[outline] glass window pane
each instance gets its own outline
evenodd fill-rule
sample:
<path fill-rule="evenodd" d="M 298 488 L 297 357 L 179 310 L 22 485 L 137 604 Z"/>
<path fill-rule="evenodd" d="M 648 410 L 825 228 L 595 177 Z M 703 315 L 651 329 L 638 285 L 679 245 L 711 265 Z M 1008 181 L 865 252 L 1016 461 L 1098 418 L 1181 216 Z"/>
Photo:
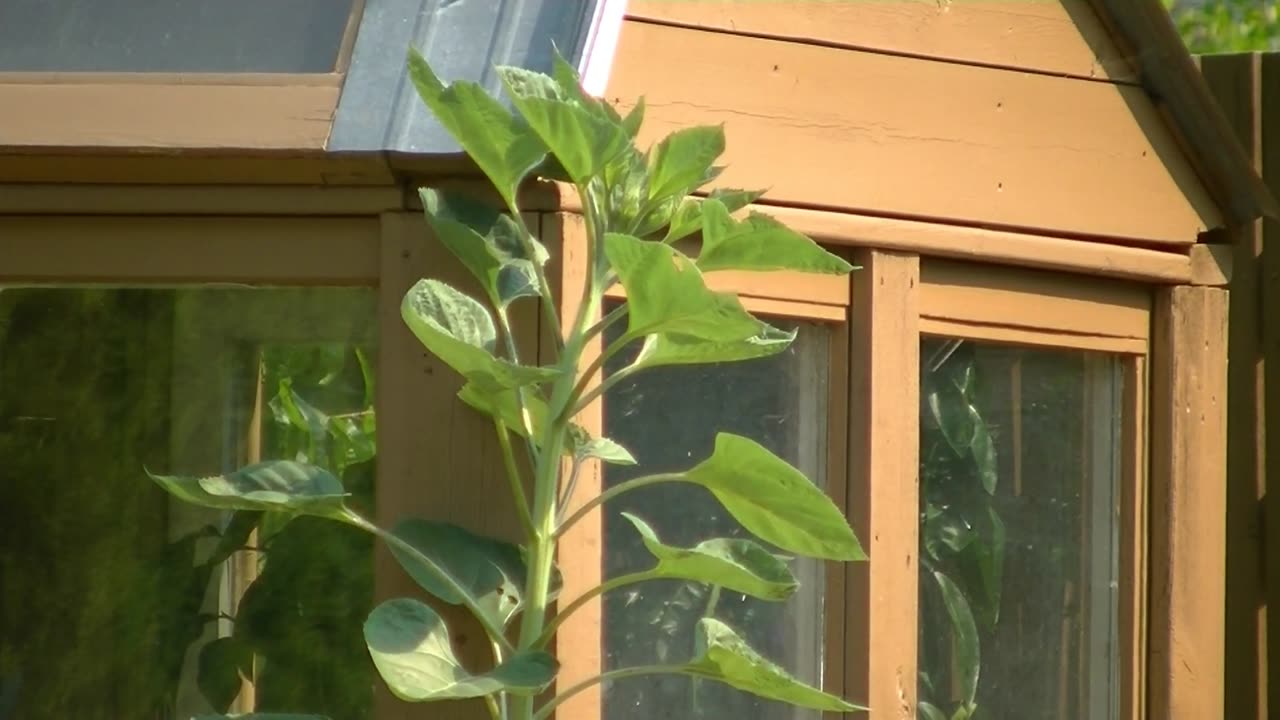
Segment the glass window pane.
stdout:
<path fill-rule="evenodd" d="M 921 343 L 921 554 L 919 650 L 921 718 L 1115 718 L 1118 712 L 1118 581 L 1121 373 L 1116 358 L 1089 352 L 1036 350 L 931 337 Z"/>
<path fill-rule="evenodd" d="M 174 500 L 143 472 L 212 475 L 258 459 L 301 458 L 326 466 L 343 478 L 356 505 L 371 510 L 375 459 L 370 365 L 376 352 L 375 292 L 361 289 L 151 289 L 67 288 L 0 288 L 0 502 L 6 520 L 0 524 L 0 717 L 181 720 L 216 709 L 313 711 L 337 718 L 368 718 L 373 678 L 359 629 L 372 601 L 372 545 L 358 530 L 304 518 L 290 522 L 208 510 Z"/>
<path fill-rule="evenodd" d="M 0 4 L 0 71 L 25 72 L 233 72 L 332 73 L 354 0 L 50 0 L 6 0 Z"/>
<path fill-rule="evenodd" d="M 639 475 L 687 469 L 711 454 L 718 430 L 753 438 L 821 483 L 826 475 L 829 329 L 819 324 L 798 324 L 799 336 L 789 352 L 770 358 L 734 364 L 661 368 L 644 372 L 612 389 L 605 403 L 605 434 L 631 449 L 640 464 L 636 467 L 606 466 L 605 483 L 610 486 Z M 666 581 L 627 586 L 605 597 L 604 649 L 607 669 L 655 663 L 680 663 L 694 657 L 695 626 L 700 617 L 713 615 L 741 633 L 754 648 L 808 683 L 822 685 L 823 571 L 821 562 L 800 559 L 791 563 L 802 589 L 786 603 L 770 603 L 692 583 Z M 604 568 L 608 578 L 652 567 L 652 560 L 632 525 L 619 514 L 626 511 L 647 520 L 665 543 L 686 547 L 714 537 L 750 537 L 706 490 L 682 484 L 663 484 L 625 494 L 606 506 Z M 699 682 L 676 676 L 626 678 L 605 688 L 606 720 L 646 720 L 663 717 L 709 720 L 816 720 L 820 715 L 763 700 L 712 682 Z M 633 358 L 634 349 L 611 360 L 605 372 L 617 371 Z"/>

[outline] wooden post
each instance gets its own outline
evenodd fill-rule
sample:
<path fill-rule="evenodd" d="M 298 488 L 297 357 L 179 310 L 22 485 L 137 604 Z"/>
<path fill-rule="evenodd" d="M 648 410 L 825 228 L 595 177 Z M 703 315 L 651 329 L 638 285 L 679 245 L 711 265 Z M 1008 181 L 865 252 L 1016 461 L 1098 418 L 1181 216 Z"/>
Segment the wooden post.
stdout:
<path fill-rule="evenodd" d="M 849 428 L 850 483 L 847 500 L 854 529 L 870 555 L 870 563 L 849 563 L 846 576 L 849 601 L 846 647 L 846 693 L 851 700 L 870 706 L 873 720 L 916 720 L 919 509 L 918 457 L 919 449 L 919 302 L 920 266 L 918 256 L 875 250 L 860 250 L 853 261 L 864 268 L 854 276 L 850 349 L 851 383 Z"/>
<path fill-rule="evenodd" d="M 1152 567 L 1149 670 L 1150 716 L 1156 718 L 1221 718 L 1224 714 L 1226 542 L 1226 413 L 1227 293 L 1224 289 L 1199 286 L 1180 286 L 1157 291 L 1152 363 L 1151 562 Z"/>
<path fill-rule="evenodd" d="M 1259 313 L 1263 370 L 1262 394 L 1264 408 L 1260 431 L 1264 473 L 1262 493 L 1265 499 L 1265 535 L 1262 555 L 1265 559 L 1263 577 L 1266 596 L 1262 602 L 1272 608 L 1280 607 L 1280 484 L 1274 492 L 1267 492 L 1267 486 L 1266 457 L 1280 458 L 1280 311 L 1280 220 L 1268 218 L 1263 221 L 1263 248 L 1258 278 L 1260 308 L 1268 309 Z M 1259 123 L 1265 136 L 1262 141 L 1261 164 L 1263 179 L 1273 193 L 1280 193 L 1280 125 L 1275 124 L 1280 120 L 1280 54 L 1262 55 L 1260 69 L 1261 117 L 1269 119 L 1270 124 Z M 1264 668 L 1266 703 L 1261 709 L 1264 714 L 1271 708 L 1280 708 L 1280 678 L 1271 678 L 1273 669 L 1280 670 L 1280 662 L 1269 661 Z M 1265 651 L 1268 658 L 1280 657 L 1280 622 L 1270 622 L 1264 628 L 1267 638 Z"/>

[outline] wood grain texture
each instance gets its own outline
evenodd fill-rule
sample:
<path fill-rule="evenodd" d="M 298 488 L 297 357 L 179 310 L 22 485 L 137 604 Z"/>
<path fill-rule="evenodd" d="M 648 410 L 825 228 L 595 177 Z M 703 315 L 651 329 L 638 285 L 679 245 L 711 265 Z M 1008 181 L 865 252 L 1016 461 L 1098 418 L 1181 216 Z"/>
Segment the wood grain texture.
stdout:
<path fill-rule="evenodd" d="M 1100 236 L 1158 244 L 1191 245 L 1202 230 L 1220 224 L 1219 214 L 1146 95 L 1133 87 L 645 23 L 625 22 L 607 96 L 625 108 L 644 94 L 648 108 L 642 144 L 692 124 L 724 124 L 728 136 L 727 169 L 717 182 L 726 187 L 769 187 L 772 202 L 1020 229 L 1033 228 L 1053 234 Z M 655 63 L 652 57 L 679 56 L 681 63 Z"/>
<path fill-rule="evenodd" d="M 140 218 L 89 216 L 60 217 L 0 215 L 0 279 L 10 282 L 45 282 L 176 283 L 225 282 L 264 285 L 376 285 L 379 277 L 379 221 L 375 218 L 297 218 L 172 216 Z"/>
<path fill-rule="evenodd" d="M 1149 717 L 1166 718 L 1220 718 L 1224 713 L 1226 533 L 1227 291 L 1219 288 L 1187 286 L 1157 290 L 1152 360 L 1151 553 L 1150 655 L 1148 661 Z"/>
<path fill-rule="evenodd" d="M 853 262 L 863 267 L 855 281 L 850 338 L 850 481 L 847 498 L 852 525 L 872 560 L 846 566 L 848 609 L 845 648 L 847 697 L 872 707 L 871 720 L 915 720 L 917 677 L 918 536 L 919 336 L 917 323 L 920 295 L 920 264 L 915 256 L 875 250 L 856 251 Z"/>
<path fill-rule="evenodd" d="M 46 84 L 13 83 L 0 85 L 0 148 L 81 148 L 265 150 L 323 150 L 341 89 L 335 85 L 274 86 L 253 84 L 229 85 L 122 83 Z"/>
<path fill-rule="evenodd" d="M 1120 553 L 1119 573 L 1120 717 L 1135 720 L 1146 718 L 1146 677 L 1147 667 L 1149 547 L 1148 539 L 1149 493 L 1148 470 L 1149 360 L 1145 355 L 1127 358 L 1122 367 L 1123 399 L 1121 424 Z"/>
<path fill-rule="evenodd" d="M 630 0 L 626 11 L 630 18 L 676 23 L 728 32 L 761 34 L 800 41 L 826 43 L 975 64 L 999 66 L 1069 76 L 1131 82 L 1137 78 L 1122 50 L 1118 49 L 1085 0 L 1040 1 L 1016 0 L 878 0 L 870 2 L 834 2 L 827 0 Z"/>
<path fill-rule="evenodd" d="M 382 154 L 350 155 L 325 155 L 320 151 L 251 151 L 232 153 L 216 150 L 138 152 L 123 148 L 102 149 L 50 148 L 0 148 L 0 183 L 36 183 L 237 185 L 392 185 L 398 181 Z"/>
<path fill-rule="evenodd" d="M 1218 244 L 1200 243 L 1189 248 L 1189 257 L 1191 265 L 1190 284 L 1223 287 L 1230 285 L 1232 273 L 1234 247 L 1230 244 Z"/>

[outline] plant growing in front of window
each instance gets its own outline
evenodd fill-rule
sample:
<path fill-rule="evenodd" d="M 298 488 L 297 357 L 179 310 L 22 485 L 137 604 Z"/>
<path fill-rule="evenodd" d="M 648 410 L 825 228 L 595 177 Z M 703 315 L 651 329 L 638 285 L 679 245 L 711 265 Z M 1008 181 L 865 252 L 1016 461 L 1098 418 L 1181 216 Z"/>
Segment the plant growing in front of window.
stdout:
<path fill-rule="evenodd" d="M 715 178 L 725 141 L 721 126 L 681 129 L 641 153 L 634 141 L 643 119 L 643 101 L 625 116 L 582 91 L 575 71 L 557 54 L 552 77 L 516 68 L 497 69 L 516 110 L 514 114 L 471 82 L 444 86 L 420 55 L 410 55 L 410 75 L 426 104 L 493 184 L 507 207 L 500 210 L 451 192 L 422 189 L 423 206 L 433 233 L 479 281 L 487 305 L 435 279 L 422 279 L 404 298 L 401 315 L 424 347 L 466 379 L 459 398 L 491 418 L 525 536 L 523 546 L 479 536 L 455 525 L 412 518 L 384 529 L 350 509 L 340 480 L 322 468 L 292 459 L 258 464 L 225 475 L 200 478 L 153 476 L 168 492 L 208 507 L 328 518 L 366 531 L 386 542 L 408 575 L 439 602 L 465 607 L 479 621 L 492 648 L 493 665 L 483 672 L 464 667 L 455 656 L 443 619 L 429 604 L 408 598 L 388 600 L 371 611 L 363 631 L 373 663 L 394 695 L 411 703 L 482 697 L 495 719 L 540 720 L 579 692 L 605 681 L 650 674 L 680 674 L 722 683 L 776 701 L 824 711 L 852 711 L 858 707 L 797 680 L 750 648 L 733 628 L 709 616 L 699 622 L 696 656 L 676 663 L 616 669 L 540 698 L 556 678 L 558 664 L 549 650 L 557 629 L 589 599 L 627 584 L 663 579 L 693 581 L 776 602 L 789 598 L 799 586 L 781 553 L 840 561 L 866 559 L 841 510 L 799 471 L 750 439 L 721 433 L 711 455 L 685 471 L 635 477 L 568 509 L 578 474 L 586 462 L 636 463 L 619 443 L 587 433 L 574 419 L 614 384 L 653 367 L 749 360 L 782 352 L 796 337 L 750 315 L 734 295 L 710 291 L 702 273 L 723 270 L 845 274 L 853 268 L 806 237 L 761 214 L 733 217 L 760 193 L 718 190 L 700 200 L 689 195 Z M 707 489 L 740 524 L 760 540 L 715 538 L 686 549 L 665 544 L 642 518 L 627 516 L 656 562 L 649 570 L 625 575 L 556 607 L 558 542 L 589 512 L 624 492 L 661 483 L 690 483 Z M 522 220 L 517 189 L 534 175 L 572 183 L 581 197 L 587 234 L 587 279 L 573 317 L 561 317 L 544 269 L 549 254 Z M 556 342 L 555 361 L 539 366 L 522 359 L 513 338 L 509 309 L 515 302 L 537 302 Z M 609 358 L 638 345 L 635 361 L 595 386 L 591 380 Z M 606 290 L 620 283 L 628 302 L 605 315 L 601 309 Z M 625 329 L 592 358 L 590 346 L 614 326 Z M 701 233 L 696 256 L 676 247 Z"/>

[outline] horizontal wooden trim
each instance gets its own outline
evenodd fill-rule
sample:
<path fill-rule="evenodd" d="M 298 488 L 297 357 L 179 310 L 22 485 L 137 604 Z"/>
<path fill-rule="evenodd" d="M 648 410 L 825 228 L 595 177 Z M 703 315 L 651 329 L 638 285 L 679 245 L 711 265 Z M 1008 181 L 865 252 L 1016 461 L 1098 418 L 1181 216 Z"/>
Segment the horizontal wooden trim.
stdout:
<path fill-rule="evenodd" d="M 802 41 L 834 43 L 850 46 L 969 63 L 1017 68 L 1037 72 L 1129 82 L 1137 80 L 1131 65 L 1106 32 L 1086 0 L 1065 0 L 1061 2 L 1029 2 L 1025 0 L 996 0 L 949 2 L 930 0 L 878 0 L 871 2 L 833 2 L 829 0 L 701 0 L 693 3 L 668 0 L 630 0 L 626 11 L 630 18 L 678 23 L 723 31 L 764 34 Z"/>
<path fill-rule="evenodd" d="M 341 89 L 336 85 L 304 85 L 300 86 L 101 83 L 0 84 L 0 148 L 28 148 L 234 150 L 323 150 Z"/>
<path fill-rule="evenodd" d="M 329 218 L 323 219 L 171 217 L 132 218 L 83 216 L 56 219 L 45 216 L 0 216 L 0 284 L 150 283 L 236 283 L 266 285 L 302 285 L 375 286 L 379 277 L 379 218 Z"/>
<path fill-rule="evenodd" d="M 1149 98 L 1135 87 L 632 21 L 625 22 L 607 96 L 625 111 L 642 94 L 648 106 L 641 144 L 693 124 L 724 124 L 729 142 L 718 186 L 768 188 L 770 201 L 884 215 L 936 218 L 959 224 L 1031 229 L 1048 234 L 1111 237 L 1149 244 L 1192 245 L 1201 231 L 1221 224 L 1218 212 Z M 653 63 L 654 57 L 679 57 L 679 63 Z"/>
<path fill-rule="evenodd" d="M 1110 337 L 1106 336 L 1058 332 L 1000 325 L 970 323 L 921 316 L 920 331 L 924 334 L 1028 346 L 1072 349 L 1139 356 L 1148 354 L 1148 341 L 1143 339 Z"/>
<path fill-rule="evenodd" d="M 295 87 L 302 86 L 341 86 L 344 77 L 342 73 L 158 73 L 133 72 L 0 72 L 0 85 L 139 85 L 246 86 Z"/>
<path fill-rule="evenodd" d="M 165 215 L 195 215 L 218 214 L 254 215 L 376 215 L 384 211 L 403 209 L 405 198 L 400 186 L 287 186 L 253 185 L 216 186 L 200 185 L 133 185 L 0 184 L 0 214 L 16 214 Z"/>
<path fill-rule="evenodd" d="M 1202 243 L 1191 247 L 1189 254 L 1192 273 L 1191 284 L 1196 285 L 1225 287 L 1230 283 L 1232 274 L 1232 258 L 1233 246 L 1228 244 L 1208 244 Z"/>
<path fill-rule="evenodd" d="M 761 315 L 829 322 L 846 322 L 848 315 L 848 305 L 834 305 L 758 296 L 740 293 L 739 298 L 744 308 L 753 313 Z M 618 284 L 606 291 L 606 297 L 613 299 L 625 299 L 626 293 Z M 731 288 L 720 286 L 719 291 L 732 291 Z"/>
<path fill-rule="evenodd" d="M 1024 332 L 1041 332 L 1113 338 L 1134 341 L 1144 349 L 1150 335 L 1151 293 L 1148 288 L 1113 281 L 1091 280 L 1056 274 L 936 260 L 929 260 L 922 264 L 921 315 L 939 321 L 1020 329 Z"/>
<path fill-rule="evenodd" d="M 716 271 L 704 275 L 708 288 L 723 292 L 734 292 L 756 297 L 844 307 L 849 306 L 851 294 L 849 275 L 825 275 L 795 272 L 764 272 Z"/>
<path fill-rule="evenodd" d="M 299 152 L 250 151 L 243 153 L 232 153 L 219 150 L 139 152 L 125 148 L 89 150 L 70 148 L 0 148 L 0 183 L 39 183 L 189 185 L 221 186 L 230 185 L 394 185 L 397 181 L 381 153 L 350 155 L 330 155 L 318 150 Z"/>

